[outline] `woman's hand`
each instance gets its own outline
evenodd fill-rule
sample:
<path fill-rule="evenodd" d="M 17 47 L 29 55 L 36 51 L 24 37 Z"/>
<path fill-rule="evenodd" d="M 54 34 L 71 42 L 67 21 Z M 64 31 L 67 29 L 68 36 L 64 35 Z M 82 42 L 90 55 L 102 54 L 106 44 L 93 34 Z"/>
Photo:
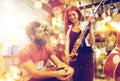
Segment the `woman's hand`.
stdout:
<path fill-rule="evenodd" d="M 91 16 L 90 17 L 89 15 L 88 20 L 90 23 L 90 25 L 94 23 L 95 22 L 95 18 Z"/>

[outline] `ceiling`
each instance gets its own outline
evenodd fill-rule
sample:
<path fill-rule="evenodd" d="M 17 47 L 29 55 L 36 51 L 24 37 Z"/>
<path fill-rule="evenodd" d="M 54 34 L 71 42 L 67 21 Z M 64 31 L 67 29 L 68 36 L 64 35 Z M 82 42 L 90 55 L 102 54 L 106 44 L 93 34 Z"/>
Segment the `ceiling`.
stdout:
<path fill-rule="evenodd" d="M 49 0 L 49 2 L 47 3 L 42 3 L 42 10 L 43 8 L 46 12 L 51 13 L 54 6 L 55 7 L 63 4 L 59 2 L 61 1 L 57 0 Z M 26 3 L 32 8 L 34 7 L 34 4 L 35 0 L 22 0 Z"/>
<path fill-rule="evenodd" d="M 52 12 L 52 10 L 54 7 L 66 4 L 70 1 L 75 1 L 73 0 L 49 0 L 49 2 L 47 3 L 43 3 L 42 5 L 42 9 L 46 11 L 47 13 L 51 14 Z M 88 9 L 89 8 L 91 7 L 91 4 L 99 5 L 97 4 L 103 0 L 76 0 L 79 1 L 80 6 L 81 10 L 85 5 Z M 34 8 L 34 4 L 35 0 L 23 0 L 24 2 L 28 4 L 31 8 Z M 114 3 L 119 2 L 120 4 L 120 0 L 110 0 L 106 0 L 105 4 L 110 4 L 111 2 L 112 1 Z M 116 5 L 120 8 L 120 6 L 118 4 Z M 120 9 L 119 9 L 119 10 L 120 10 Z"/>

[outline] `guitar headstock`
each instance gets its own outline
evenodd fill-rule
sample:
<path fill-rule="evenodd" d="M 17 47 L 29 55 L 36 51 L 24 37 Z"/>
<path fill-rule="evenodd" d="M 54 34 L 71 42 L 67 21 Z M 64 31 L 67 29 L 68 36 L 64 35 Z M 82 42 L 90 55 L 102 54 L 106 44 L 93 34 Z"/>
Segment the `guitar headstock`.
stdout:
<path fill-rule="evenodd" d="M 116 15 L 118 12 L 118 7 L 117 9 L 116 4 L 110 3 L 112 4 L 108 5 L 108 14 L 110 15 L 114 14 L 112 15 Z"/>
<path fill-rule="evenodd" d="M 99 16 L 96 12 L 96 6 L 92 5 L 91 12 L 90 11 L 90 16 L 92 16 L 96 18 L 100 17 Z M 94 15 L 94 13 L 95 13 L 95 14 Z"/>
<path fill-rule="evenodd" d="M 99 5 L 95 7 L 96 6 L 92 5 L 92 9 L 90 15 L 91 16 L 98 18 L 98 16 L 97 12 L 101 5 L 102 7 L 107 0 L 102 0 L 99 4 Z"/>

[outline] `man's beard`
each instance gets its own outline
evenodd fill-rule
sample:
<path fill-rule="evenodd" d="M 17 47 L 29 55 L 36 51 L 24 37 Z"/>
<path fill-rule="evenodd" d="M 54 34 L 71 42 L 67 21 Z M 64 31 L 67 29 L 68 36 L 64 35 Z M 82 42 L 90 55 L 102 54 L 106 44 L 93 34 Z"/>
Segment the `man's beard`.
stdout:
<path fill-rule="evenodd" d="M 43 38 L 44 39 L 36 38 L 34 42 L 37 43 L 35 44 L 41 47 L 45 45 L 46 44 L 46 40 Z"/>

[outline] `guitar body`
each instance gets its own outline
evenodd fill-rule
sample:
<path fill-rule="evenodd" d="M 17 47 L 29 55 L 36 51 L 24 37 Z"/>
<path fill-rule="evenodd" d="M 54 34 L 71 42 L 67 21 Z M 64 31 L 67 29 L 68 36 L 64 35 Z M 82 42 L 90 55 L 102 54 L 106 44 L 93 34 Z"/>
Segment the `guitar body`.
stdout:
<path fill-rule="evenodd" d="M 120 49 L 117 47 L 115 47 L 111 52 L 106 59 L 106 60 L 103 66 L 103 71 L 105 75 L 105 76 L 113 78 L 114 76 L 115 70 L 118 65 L 120 61 L 120 50 L 119 52 Z"/>
<path fill-rule="evenodd" d="M 114 76 L 113 76 L 115 80 L 116 81 L 120 81 L 120 61 L 115 69 L 114 74 Z"/>
<path fill-rule="evenodd" d="M 104 74 L 108 77 L 114 78 L 115 81 L 120 81 L 120 32 L 117 32 L 117 45 L 108 56 L 104 64 L 103 69 Z"/>

